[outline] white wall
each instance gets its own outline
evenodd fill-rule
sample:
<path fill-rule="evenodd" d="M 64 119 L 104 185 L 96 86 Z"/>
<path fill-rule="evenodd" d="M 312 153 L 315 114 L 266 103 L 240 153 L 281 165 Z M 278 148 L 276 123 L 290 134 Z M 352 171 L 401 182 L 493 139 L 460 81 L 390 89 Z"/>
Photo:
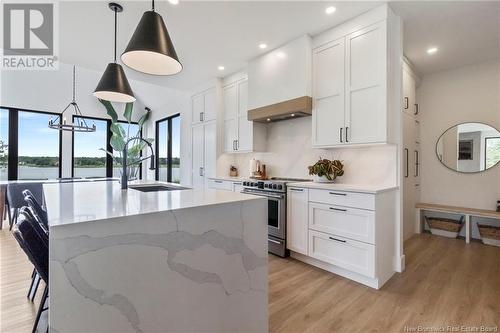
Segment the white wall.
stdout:
<path fill-rule="evenodd" d="M 1 83 L 0 106 L 13 107 L 33 110 L 55 112 L 60 112 L 71 101 L 72 85 L 72 65 L 60 63 L 58 71 L 1 71 Z M 145 105 L 152 109 L 152 116 L 144 131 L 144 137 L 154 137 L 155 131 L 155 120 L 177 113 L 184 113 L 189 102 L 188 95 L 184 92 L 135 80 L 129 80 L 137 100 L 134 106 L 134 118 L 137 119 L 143 114 Z M 104 108 L 92 94 L 102 74 L 98 71 L 77 67 L 76 79 L 77 101 L 84 116 L 103 118 L 108 118 Z M 72 137 L 70 132 L 63 132 L 62 167 L 63 177 L 71 177 Z M 114 106 L 122 118 L 121 114 L 124 106 L 118 103 Z M 154 180 L 154 172 L 147 172 L 147 177 Z M 181 148 L 186 143 L 181 137 Z M 181 149 L 181 160 L 186 150 Z M 66 119 L 72 119 L 69 114 Z M 142 169 L 147 171 L 147 166 Z"/>
<path fill-rule="evenodd" d="M 229 176 L 229 166 L 232 164 L 237 166 L 242 177 L 249 177 L 249 161 L 253 157 L 265 164 L 269 175 L 282 177 L 309 178 L 307 166 L 314 164 L 321 157 L 331 159 L 339 159 L 344 162 L 345 175 L 335 180 L 339 183 L 385 185 L 393 186 L 397 184 L 397 147 L 393 145 L 383 145 L 358 148 L 326 149 L 313 149 L 311 141 L 311 116 L 297 119 L 272 123 L 268 125 L 267 151 L 263 153 L 229 154 L 223 154 L 219 157 L 217 169 L 218 176 Z"/>
<path fill-rule="evenodd" d="M 500 60 L 487 62 L 424 76 L 421 84 L 417 91 L 417 99 L 420 105 L 421 157 L 421 201 L 426 202 L 489 209 L 495 209 L 496 200 L 500 199 L 500 166 L 495 167 L 480 173 L 464 174 L 451 171 L 440 163 L 436 156 L 435 149 L 436 142 L 441 134 L 447 129 L 453 125 L 465 122 L 482 122 L 500 129 Z"/>

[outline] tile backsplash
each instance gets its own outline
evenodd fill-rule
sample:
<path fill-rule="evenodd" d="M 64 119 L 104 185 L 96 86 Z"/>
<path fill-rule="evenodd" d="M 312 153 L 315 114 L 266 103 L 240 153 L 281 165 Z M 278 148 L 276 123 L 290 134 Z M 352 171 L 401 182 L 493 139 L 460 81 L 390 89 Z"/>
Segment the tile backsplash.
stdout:
<path fill-rule="evenodd" d="M 367 147 L 355 148 L 315 149 L 311 148 L 311 117 L 289 120 L 268 124 L 267 141 L 267 152 L 223 154 L 219 157 L 217 165 L 217 176 L 229 176 L 229 165 L 234 165 L 238 168 L 240 177 L 249 177 L 249 163 L 252 158 L 259 160 L 265 165 L 269 176 L 301 178 L 310 178 L 307 167 L 315 163 L 319 158 L 338 159 L 344 162 L 344 176 L 338 178 L 337 183 L 356 184 L 391 185 L 397 184 L 397 147 L 393 145 L 379 145 Z"/>

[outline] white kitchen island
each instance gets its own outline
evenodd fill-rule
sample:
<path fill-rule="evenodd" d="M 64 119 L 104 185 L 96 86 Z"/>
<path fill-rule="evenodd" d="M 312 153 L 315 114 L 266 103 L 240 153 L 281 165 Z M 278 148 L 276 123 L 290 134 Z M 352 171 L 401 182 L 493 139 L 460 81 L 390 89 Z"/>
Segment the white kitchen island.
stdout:
<path fill-rule="evenodd" d="M 259 197 L 224 191 L 178 190 L 147 193 L 132 189 L 122 190 L 116 181 L 90 183 L 44 184 L 44 193 L 49 217 L 50 233 L 49 269 L 50 273 L 49 322 L 51 332 L 268 332 L 267 295 L 267 201 Z"/>

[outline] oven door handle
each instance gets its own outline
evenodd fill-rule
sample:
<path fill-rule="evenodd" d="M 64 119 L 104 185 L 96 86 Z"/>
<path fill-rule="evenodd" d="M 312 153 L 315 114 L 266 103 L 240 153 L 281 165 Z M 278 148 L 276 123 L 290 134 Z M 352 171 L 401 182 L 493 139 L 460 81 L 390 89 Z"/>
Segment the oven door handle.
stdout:
<path fill-rule="evenodd" d="M 282 243 L 282 242 L 268 238 L 268 241 L 273 243 L 281 245 Z"/>
<path fill-rule="evenodd" d="M 284 196 L 282 195 L 276 195 L 266 194 L 258 192 L 242 190 L 241 193 L 246 194 L 250 194 L 264 197 L 280 199 L 284 199 Z"/>

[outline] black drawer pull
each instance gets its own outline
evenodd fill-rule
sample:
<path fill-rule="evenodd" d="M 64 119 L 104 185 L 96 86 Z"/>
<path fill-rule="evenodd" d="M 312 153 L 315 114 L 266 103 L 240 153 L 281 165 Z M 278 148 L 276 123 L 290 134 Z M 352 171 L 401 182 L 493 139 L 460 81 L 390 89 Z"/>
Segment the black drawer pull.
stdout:
<path fill-rule="evenodd" d="M 214 180 L 215 183 L 223 183 L 223 181 L 218 180 Z"/>
<path fill-rule="evenodd" d="M 332 207 L 329 207 L 330 210 L 340 211 L 344 212 L 348 211 L 345 209 L 336 208 Z"/>
<path fill-rule="evenodd" d="M 346 240 L 343 240 L 332 237 L 329 237 L 330 240 L 338 241 L 339 242 L 346 243 Z"/>
<path fill-rule="evenodd" d="M 294 188 L 290 188 L 291 191 L 302 192 L 303 192 L 303 189 Z"/>
<path fill-rule="evenodd" d="M 330 192 L 328 193 L 332 195 L 346 196 L 348 194 L 344 193 Z"/>

